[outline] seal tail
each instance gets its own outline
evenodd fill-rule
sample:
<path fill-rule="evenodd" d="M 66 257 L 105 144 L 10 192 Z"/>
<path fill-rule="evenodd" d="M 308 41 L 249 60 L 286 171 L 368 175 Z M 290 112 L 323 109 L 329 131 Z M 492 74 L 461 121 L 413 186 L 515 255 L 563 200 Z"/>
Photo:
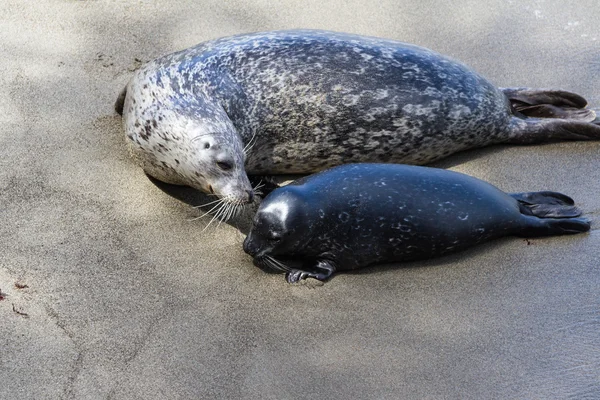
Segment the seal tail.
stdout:
<path fill-rule="evenodd" d="M 561 235 L 582 233 L 590 230 L 590 223 L 587 219 L 581 218 L 568 218 L 564 219 L 556 218 L 551 218 L 541 219 L 534 216 L 523 215 L 523 228 L 515 235 L 523 237 L 535 237 Z"/>
<path fill-rule="evenodd" d="M 582 214 L 581 210 L 574 206 L 574 201 L 568 196 L 557 192 L 547 191 L 533 192 L 509 194 L 518 201 L 521 213 L 525 215 L 541 218 L 571 218 L 580 216 Z"/>
<path fill-rule="evenodd" d="M 587 102 L 584 98 L 574 93 L 560 90 L 540 90 L 525 88 L 500 88 L 509 100 L 514 116 L 511 122 L 511 134 L 507 142 L 517 144 L 527 144 L 565 140 L 600 140 L 600 120 L 593 109 L 586 108 Z"/>
<path fill-rule="evenodd" d="M 127 93 L 127 87 L 125 87 L 120 93 L 115 103 L 114 108 L 117 113 L 122 116 L 123 114 L 125 98 Z"/>

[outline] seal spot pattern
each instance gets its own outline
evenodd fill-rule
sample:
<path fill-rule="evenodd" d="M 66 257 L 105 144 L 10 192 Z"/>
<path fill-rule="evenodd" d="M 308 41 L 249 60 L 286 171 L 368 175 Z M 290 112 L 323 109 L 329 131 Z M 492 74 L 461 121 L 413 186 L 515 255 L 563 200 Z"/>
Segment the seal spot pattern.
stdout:
<path fill-rule="evenodd" d="M 325 281 L 336 271 L 351 270 L 374 264 L 424 259 L 459 251 L 491 239 L 509 235 L 529 237 L 580 233 L 590 229 L 589 221 L 578 217 L 582 213 L 573 204 L 573 200 L 562 194 L 554 192 L 541 192 L 506 194 L 490 184 L 469 176 L 451 171 L 424 167 L 388 164 L 347 164 L 296 181 L 269 194 L 260 205 L 254 219 L 252 228 L 244 242 L 244 250 L 254 258 L 255 264 L 265 269 L 286 273 L 288 281 L 293 282 L 309 277 Z M 384 179 L 388 184 L 384 186 L 374 184 Z M 300 263 L 300 267 L 292 266 L 292 261 Z M 276 242 L 270 239 L 274 236 L 280 239 Z"/>
<path fill-rule="evenodd" d="M 557 140 L 600 139 L 600 127 L 595 125 L 595 112 L 585 108 L 586 100 L 575 94 L 558 90 L 536 90 L 524 88 L 499 89 L 463 64 L 424 48 L 392 40 L 324 31 L 293 30 L 248 34 L 213 40 L 150 62 L 137 71 L 117 101 L 116 109 L 123 114 L 123 123 L 133 155 L 148 174 L 169 183 L 188 185 L 204 191 L 212 188 L 217 195 L 235 202 L 249 201 L 251 187 L 247 175 L 310 173 L 344 163 L 372 161 L 413 164 L 426 164 L 459 151 L 499 143 L 529 144 Z M 219 159 L 230 159 L 234 167 L 228 172 L 215 167 Z M 201 146 L 205 139 L 211 148 Z M 201 179 L 193 171 L 202 171 Z M 172 168 L 164 169 L 163 162 Z"/>

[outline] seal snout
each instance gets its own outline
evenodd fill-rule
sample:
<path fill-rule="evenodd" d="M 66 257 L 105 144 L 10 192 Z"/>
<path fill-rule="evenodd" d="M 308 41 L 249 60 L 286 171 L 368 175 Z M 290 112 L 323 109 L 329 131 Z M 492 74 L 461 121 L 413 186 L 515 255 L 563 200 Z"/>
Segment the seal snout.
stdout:
<path fill-rule="evenodd" d="M 250 190 L 246 190 L 246 192 L 248 196 L 247 203 L 251 204 L 252 203 L 254 202 L 254 192 L 251 188 Z"/>
<path fill-rule="evenodd" d="M 250 232 L 244 241 L 243 246 L 243 251 L 253 257 L 257 254 L 258 250 L 254 245 L 252 242 L 251 238 L 251 234 Z"/>

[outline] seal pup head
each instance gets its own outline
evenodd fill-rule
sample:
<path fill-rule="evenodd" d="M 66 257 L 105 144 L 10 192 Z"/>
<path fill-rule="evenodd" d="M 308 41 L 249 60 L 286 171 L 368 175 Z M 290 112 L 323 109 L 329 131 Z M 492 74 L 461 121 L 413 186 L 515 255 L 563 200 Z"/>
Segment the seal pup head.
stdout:
<path fill-rule="evenodd" d="M 253 225 L 243 244 L 244 251 L 257 261 L 277 270 L 288 271 L 288 267 L 275 258 L 279 256 L 292 256 L 301 252 L 310 240 L 309 207 L 302 194 L 294 188 L 285 187 L 276 190 L 266 197 L 259 207 L 253 221 Z"/>

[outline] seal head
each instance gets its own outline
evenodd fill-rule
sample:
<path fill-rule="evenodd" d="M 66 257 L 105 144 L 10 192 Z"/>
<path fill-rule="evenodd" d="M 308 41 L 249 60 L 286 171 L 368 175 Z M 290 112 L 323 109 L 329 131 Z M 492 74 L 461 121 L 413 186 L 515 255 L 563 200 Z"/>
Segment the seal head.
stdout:
<path fill-rule="evenodd" d="M 310 215 L 310 199 L 306 198 L 298 188 L 294 187 L 282 188 L 276 199 L 260 209 L 256 214 L 253 220 L 253 229 L 244 241 L 244 251 L 257 259 L 264 261 L 265 256 L 293 256 L 300 250 L 305 249 L 310 241 L 310 234 L 312 226 Z"/>
<path fill-rule="evenodd" d="M 201 93 L 194 93 L 193 99 L 178 94 L 170 87 L 163 87 L 162 93 L 157 90 L 147 93 L 151 87 L 146 81 L 154 81 L 156 86 L 159 78 L 150 73 L 153 69 L 149 67 L 138 72 L 139 76 L 131 81 L 124 102 L 124 108 L 130 112 L 124 113 L 124 122 L 132 154 L 148 174 L 167 183 L 191 186 L 206 193 L 213 193 L 228 203 L 243 204 L 253 202 L 254 193 L 244 168 L 246 156 L 242 142 L 231 121 L 220 106 Z M 153 98 L 152 102 L 136 101 L 136 99 Z"/>

